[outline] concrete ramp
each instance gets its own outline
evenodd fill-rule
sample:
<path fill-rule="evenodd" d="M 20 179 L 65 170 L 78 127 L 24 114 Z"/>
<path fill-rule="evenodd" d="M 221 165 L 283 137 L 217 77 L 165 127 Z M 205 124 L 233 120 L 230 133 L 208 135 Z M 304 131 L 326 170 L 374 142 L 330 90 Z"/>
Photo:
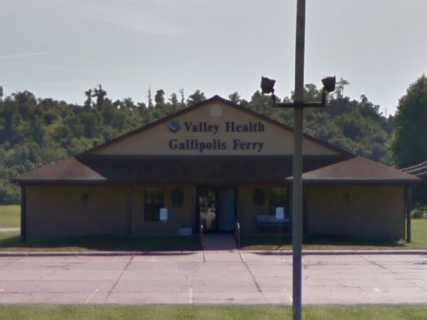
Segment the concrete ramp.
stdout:
<path fill-rule="evenodd" d="M 203 250 L 209 251 L 210 250 L 215 251 L 219 251 L 224 250 L 231 251 L 236 249 L 236 243 L 233 234 L 217 234 L 213 233 L 215 234 L 204 234 L 202 238 L 202 242 Z"/>

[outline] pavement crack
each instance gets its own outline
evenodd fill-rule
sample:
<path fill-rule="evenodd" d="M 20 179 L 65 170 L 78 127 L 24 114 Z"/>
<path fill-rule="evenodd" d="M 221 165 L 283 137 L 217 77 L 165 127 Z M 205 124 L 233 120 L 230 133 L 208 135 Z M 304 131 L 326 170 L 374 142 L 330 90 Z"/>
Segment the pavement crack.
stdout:
<path fill-rule="evenodd" d="M 264 295 L 263 291 L 250 267 L 247 263 L 243 258 L 240 250 L 238 251 L 240 259 L 242 263 L 245 267 L 249 274 L 258 292 L 265 298 Z"/>
<path fill-rule="evenodd" d="M 134 258 L 134 256 L 131 256 L 129 260 L 121 272 L 119 276 L 111 288 L 108 292 L 105 300 L 107 301 L 121 280 L 124 274 L 132 262 Z"/>

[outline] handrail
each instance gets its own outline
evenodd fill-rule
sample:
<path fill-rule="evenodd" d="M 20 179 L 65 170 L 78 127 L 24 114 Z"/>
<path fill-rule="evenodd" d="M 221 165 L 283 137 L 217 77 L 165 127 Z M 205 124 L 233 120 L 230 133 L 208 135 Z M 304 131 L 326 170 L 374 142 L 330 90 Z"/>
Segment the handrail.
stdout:
<path fill-rule="evenodd" d="M 199 237 L 201 246 L 203 246 L 203 238 L 204 228 L 203 224 L 200 224 Z"/>
<path fill-rule="evenodd" d="M 235 237 L 237 248 L 240 249 L 241 245 L 241 230 L 239 221 L 236 222 L 235 231 Z"/>

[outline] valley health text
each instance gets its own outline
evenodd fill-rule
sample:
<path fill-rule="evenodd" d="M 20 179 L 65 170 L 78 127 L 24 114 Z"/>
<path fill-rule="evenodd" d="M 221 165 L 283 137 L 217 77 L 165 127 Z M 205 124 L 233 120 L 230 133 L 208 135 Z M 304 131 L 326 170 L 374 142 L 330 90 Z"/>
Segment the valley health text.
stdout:
<path fill-rule="evenodd" d="M 170 150 L 177 151 L 195 151 L 200 153 L 218 151 L 218 152 L 231 150 L 235 152 L 252 152 L 261 153 L 264 147 L 264 142 L 260 141 L 255 141 L 252 137 L 249 141 L 238 135 L 229 142 L 217 136 L 221 131 L 225 134 L 242 134 L 247 138 L 249 134 L 254 134 L 253 138 L 257 137 L 256 133 L 261 133 L 265 131 L 265 126 L 261 121 L 252 122 L 238 123 L 234 121 L 228 121 L 222 124 L 216 123 L 210 123 L 206 121 L 201 121 L 197 122 L 189 121 L 180 122 L 176 121 L 171 121 L 168 125 L 169 131 L 174 135 L 182 132 L 192 134 L 193 138 L 180 139 L 176 137 L 170 139 L 168 145 Z M 206 134 L 213 137 L 206 140 Z"/>

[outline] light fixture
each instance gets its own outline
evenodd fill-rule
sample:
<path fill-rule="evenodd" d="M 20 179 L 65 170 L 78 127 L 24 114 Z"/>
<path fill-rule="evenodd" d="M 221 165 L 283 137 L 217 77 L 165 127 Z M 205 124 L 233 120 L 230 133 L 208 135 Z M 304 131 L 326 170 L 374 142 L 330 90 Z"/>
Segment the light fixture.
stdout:
<path fill-rule="evenodd" d="M 335 76 L 333 77 L 327 77 L 323 79 L 322 78 L 322 83 L 324 87 L 323 89 L 328 93 L 335 91 L 336 85 L 336 78 Z"/>
<path fill-rule="evenodd" d="M 261 86 L 262 94 L 273 94 L 274 96 L 274 87 L 276 80 L 271 79 L 266 77 L 262 77 L 261 80 Z"/>

